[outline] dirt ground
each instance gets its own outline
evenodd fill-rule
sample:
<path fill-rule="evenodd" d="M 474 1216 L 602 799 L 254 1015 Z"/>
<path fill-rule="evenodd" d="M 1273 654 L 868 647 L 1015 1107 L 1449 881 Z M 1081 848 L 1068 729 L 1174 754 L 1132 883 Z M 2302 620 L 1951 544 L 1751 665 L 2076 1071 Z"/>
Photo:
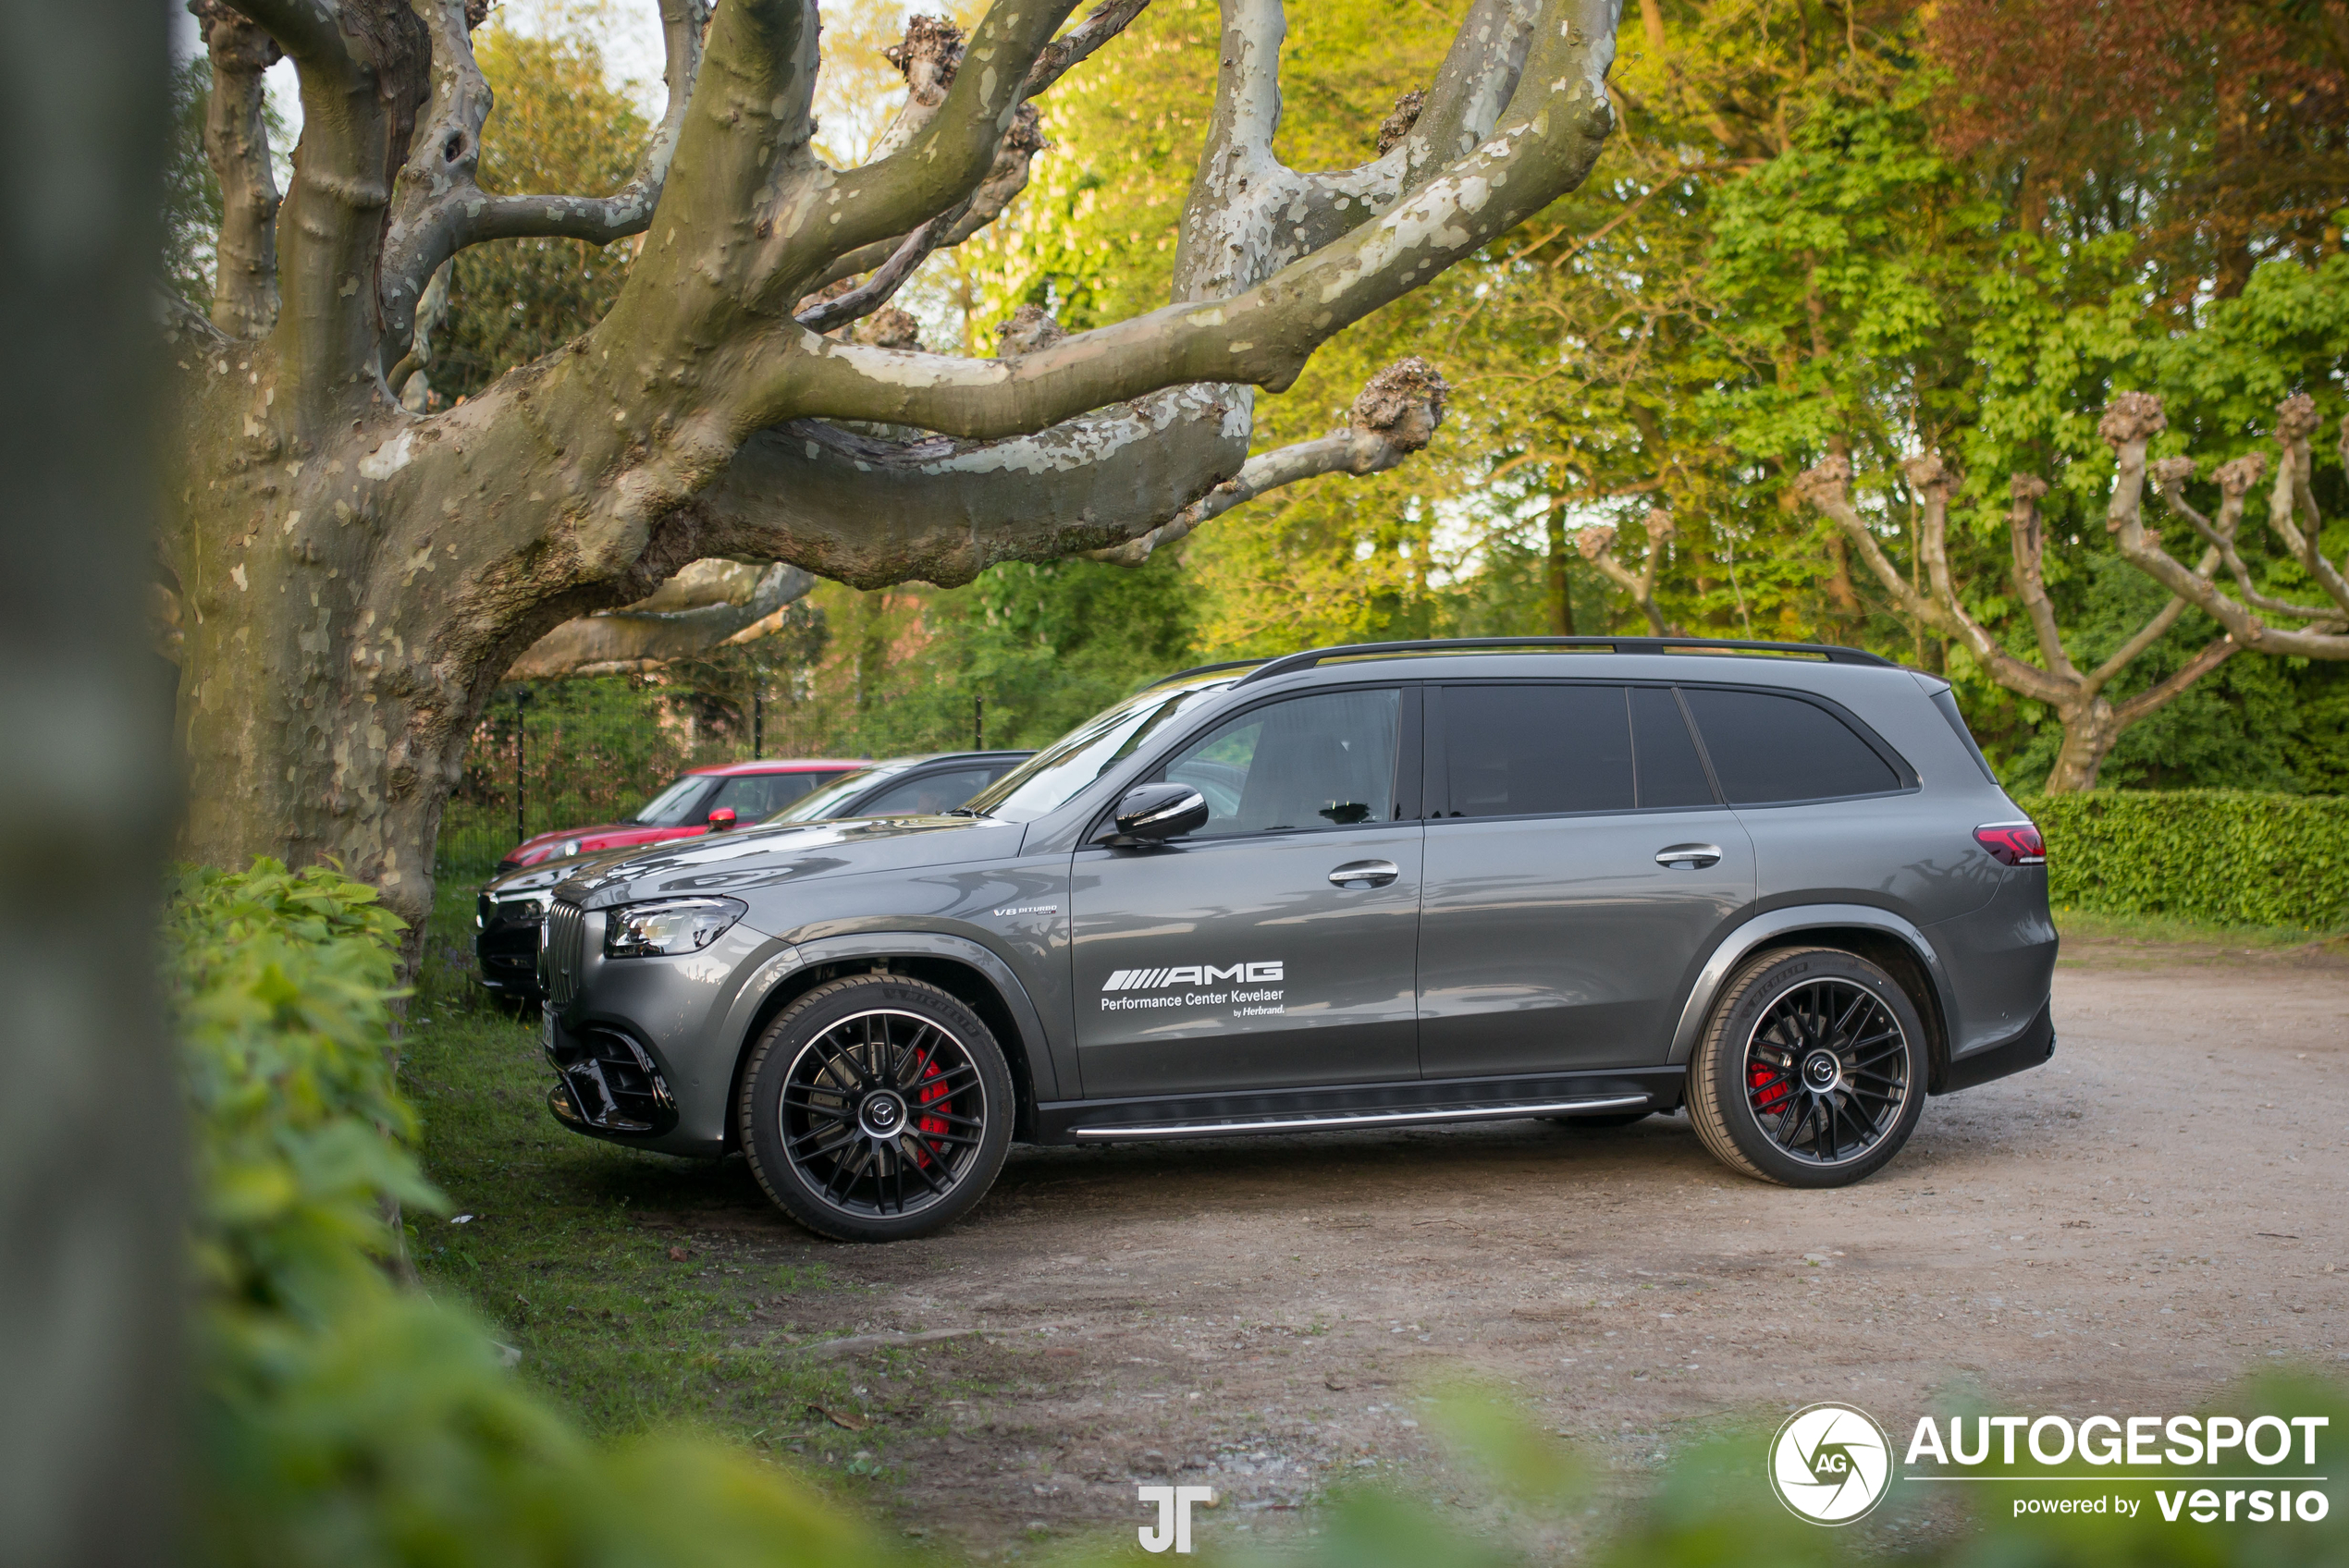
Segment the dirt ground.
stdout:
<path fill-rule="evenodd" d="M 894 1525 L 982 1554 L 1028 1555 L 1051 1538 L 1144 1524 L 1137 1482 L 1174 1479 L 1220 1489 L 1204 1538 L 1257 1538 L 1310 1526 L 1303 1502 L 1341 1477 L 1386 1475 L 1442 1496 L 1457 1486 L 1424 1416 L 1427 1388 L 1462 1371 L 1492 1382 L 1604 1464 L 1625 1493 L 1677 1448 L 1733 1421 L 1762 1422 L 1820 1398 L 1851 1401 L 1901 1433 L 1943 1393 L 1969 1387 L 2017 1411 L 2180 1410 L 2254 1370 L 2281 1364 L 2349 1374 L 2349 964 L 2323 954 L 2238 954 L 2075 943 L 2056 984 L 2059 1052 L 2047 1068 L 1929 1103 L 1916 1138 L 1887 1172 L 1851 1190 L 1798 1193 L 1741 1181 L 1710 1160 L 1679 1115 L 1602 1133 L 1537 1122 L 1103 1149 L 1015 1149 L 991 1198 L 944 1236 L 878 1249 L 817 1244 L 757 1204 L 648 1219 L 744 1262 L 821 1262 L 849 1288 L 792 1300 L 765 1332 L 778 1354 L 804 1354 L 813 1334 L 965 1331 L 893 1356 L 861 1355 L 856 1384 L 883 1429 L 804 1445 L 809 1463 L 880 1464 Z M 942 1379 L 971 1397 L 936 1400 Z"/>

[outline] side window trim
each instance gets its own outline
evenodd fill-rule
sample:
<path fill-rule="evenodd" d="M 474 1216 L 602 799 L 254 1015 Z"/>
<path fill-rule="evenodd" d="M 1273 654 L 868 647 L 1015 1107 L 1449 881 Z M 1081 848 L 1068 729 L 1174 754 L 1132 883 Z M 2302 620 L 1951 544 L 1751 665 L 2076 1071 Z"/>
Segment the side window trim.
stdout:
<path fill-rule="evenodd" d="M 1674 688 L 1718 798 L 1732 811 L 1760 810 L 1853 800 L 1876 799 L 1915 792 L 1922 788 L 1921 778 L 1914 767 L 1858 716 L 1832 698 L 1794 689 L 1726 682 L 1691 681 L 1677 683 Z M 1741 803 L 1729 802 L 1710 754 L 1709 743 L 1682 694 L 1683 689 L 1762 693 L 1807 703 L 1839 721 L 1892 771 L 1898 783 L 1892 790 L 1780 801 Z"/>

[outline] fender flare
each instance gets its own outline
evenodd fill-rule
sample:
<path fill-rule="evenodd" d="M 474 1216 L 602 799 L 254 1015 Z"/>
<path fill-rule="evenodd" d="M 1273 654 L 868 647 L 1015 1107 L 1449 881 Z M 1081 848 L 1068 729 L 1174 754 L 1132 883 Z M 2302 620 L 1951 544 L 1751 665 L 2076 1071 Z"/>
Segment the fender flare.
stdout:
<path fill-rule="evenodd" d="M 980 942 L 945 933 L 915 930 L 861 932 L 787 945 L 760 962 L 730 1002 L 722 1027 L 724 1036 L 735 1042 L 736 1061 L 750 1047 L 752 1026 L 774 989 L 792 974 L 818 965 L 871 958 L 937 958 L 960 962 L 976 971 L 994 987 L 1022 1035 L 1015 1047 L 1022 1052 L 1038 1101 L 1059 1098 L 1059 1064 L 1054 1060 L 1052 1039 L 1026 986 L 1004 959 Z"/>
<path fill-rule="evenodd" d="M 1934 987 L 1945 1035 L 1955 1038 L 1957 1017 L 1953 990 L 1938 953 L 1922 929 L 1899 914 L 1865 904 L 1823 903 L 1796 905 L 1755 915 L 1734 928 L 1717 943 L 1701 969 L 1681 1011 L 1667 1060 L 1673 1065 L 1687 1065 L 1714 1002 L 1734 968 L 1763 944 L 1807 930 L 1858 927 L 1886 934 L 1911 949 Z"/>

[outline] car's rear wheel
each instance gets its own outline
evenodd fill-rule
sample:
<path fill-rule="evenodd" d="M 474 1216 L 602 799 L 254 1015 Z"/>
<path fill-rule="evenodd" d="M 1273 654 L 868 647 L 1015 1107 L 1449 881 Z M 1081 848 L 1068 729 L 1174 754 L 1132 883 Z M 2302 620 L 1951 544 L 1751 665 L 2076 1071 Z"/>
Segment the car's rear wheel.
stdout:
<path fill-rule="evenodd" d="M 1859 955 L 1828 947 L 1770 951 L 1746 963 L 1732 977 L 1715 1004 L 1690 1065 L 1687 1094 L 1690 1121 L 1709 1151 L 1731 1168 L 1759 1179 L 1801 1187 L 1841 1186 L 1863 1179 L 1888 1164 L 1906 1143 L 1922 1114 L 1927 1067 L 1924 1026 L 1912 1000 L 1883 969 Z"/>
<path fill-rule="evenodd" d="M 964 1003 L 936 986 L 902 976 L 868 974 L 828 982 L 797 999 L 762 1035 L 745 1069 L 737 1111 L 739 1137 L 752 1170 L 773 1202 L 808 1229 L 842 1241 L 892 1241 L 931 1233 L 966 1212 L 990 1188 L 1007 1155 L 1015 1109 L 1011 1079 L 1001 1048 L 986 1026 Z"/>

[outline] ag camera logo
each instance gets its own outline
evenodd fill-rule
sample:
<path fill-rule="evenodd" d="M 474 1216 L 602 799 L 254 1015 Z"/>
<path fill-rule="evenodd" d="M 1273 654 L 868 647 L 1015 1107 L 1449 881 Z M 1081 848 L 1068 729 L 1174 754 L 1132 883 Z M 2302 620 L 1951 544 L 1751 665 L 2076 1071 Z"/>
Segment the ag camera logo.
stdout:
<path fill-rule="evenodd" d="M 1768 1468 L 1773 1489 L 1785 1506 L 1802 1519 L 1826 1525 L 1848 1525 L 1870 1513 L 1888 1491 L 1893 1467 L 1890 1441 L 1883 1427 L 1865 1413 L 1842 1403 L 1820 1403 L 1796 1412 L 1778 1429 L 1768 1446 Z"/>

